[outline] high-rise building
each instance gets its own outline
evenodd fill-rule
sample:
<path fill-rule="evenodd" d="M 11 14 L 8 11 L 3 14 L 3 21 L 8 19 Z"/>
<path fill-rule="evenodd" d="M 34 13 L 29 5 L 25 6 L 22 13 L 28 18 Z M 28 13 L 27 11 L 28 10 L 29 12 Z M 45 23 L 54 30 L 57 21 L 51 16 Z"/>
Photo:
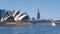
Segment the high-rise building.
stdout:
<path fill-rule="evenodd" d="M 38 8 L 37 16 L 37 20 L 41 19 L 40 18 L 40 13 Z"/>

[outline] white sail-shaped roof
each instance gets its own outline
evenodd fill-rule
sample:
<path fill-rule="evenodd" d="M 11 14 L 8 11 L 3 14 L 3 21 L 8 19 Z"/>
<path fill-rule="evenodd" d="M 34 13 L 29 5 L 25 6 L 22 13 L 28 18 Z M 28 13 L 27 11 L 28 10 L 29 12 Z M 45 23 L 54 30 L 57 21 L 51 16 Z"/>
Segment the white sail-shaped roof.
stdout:
<path fill-rule="evenodd" d="M 6 16 L 8 17 L 4 18 L 4 20 L 6 20 L 11 16 Z"/>
<path fill-rule="evenodd" d="M 3 18 L 2 21 L 4 21 L 8 19 L 11 15 L 11 14 L 12 13 L 7 11 L 4 17 L 1 18 Z"/>
<path fill-rule="evenodd" d="M 16 16 L 14 19 L 15 20 L 19 19 L 17 18 L 23 13 L 21 13 L 17 15 Z"/>
<path fill-rule="evenodd" d="M 18 10 L 14 12 L 13 17 L 17 14 L 16 13 L 20 11 L 21 10 Z"/>
<path fill-rule="evenodd" d="M 20 20 L 20 21 L 26 16 L 28 15 L 23 15 L 16 20 Z"/>
<path fill-rule="evenodd" d="M 17 15 L 16 15 L 14 19 L 16 21 L 20 20 L 18 21 L 20 21 L 26 16 L 28 15 L 25 13 L 21 13 Z"/>

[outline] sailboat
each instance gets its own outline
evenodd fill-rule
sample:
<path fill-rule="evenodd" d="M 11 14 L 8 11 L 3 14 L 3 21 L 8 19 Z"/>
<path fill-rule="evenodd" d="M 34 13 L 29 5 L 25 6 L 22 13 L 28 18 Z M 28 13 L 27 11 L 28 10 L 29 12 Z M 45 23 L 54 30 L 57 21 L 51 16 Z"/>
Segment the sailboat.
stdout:
<path fill-rule="evenodd" d="M 52 23 L 52 26 L 56 26 L 56 24 L 54 23 Z"/>

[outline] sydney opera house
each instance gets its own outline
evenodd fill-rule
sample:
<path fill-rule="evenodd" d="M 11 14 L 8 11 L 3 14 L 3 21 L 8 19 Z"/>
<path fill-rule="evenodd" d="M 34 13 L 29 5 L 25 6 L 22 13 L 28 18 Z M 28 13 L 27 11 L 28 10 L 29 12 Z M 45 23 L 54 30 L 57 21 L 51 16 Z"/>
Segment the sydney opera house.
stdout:
<path fill-rule="evenodd" d="M 6 25 L 10 25 L 8 24 L 12 25 L 16 25 L 18 23 L 20 26 L 22 22 L 23 25 L 24 23 L 28 24 L 29 23 L 23 21 L 28 21 L 29 19 L 29 15 L 26 14 L 28 13 L 24 13 L 20 12 L 20 10 L 15 11 L 13 10 L 2 10 L 4 9 L 0 10 L 0 26 L 1 24 Z"/>
<path fill-rule="evenodd" d="M 29 15 L 28 17 L 27 13 L 21 13 L 20 10 L 15 11 L 11 10 L 13 11 L 0 11 L 1 16 L 0 14 L 1 22 L 6 21 L 22 21 L 29 20 Z M 4 12 L 3 14 L 1 13 Z M 2 15 L 3 15 L 3 16 L 2 17 Z"/>

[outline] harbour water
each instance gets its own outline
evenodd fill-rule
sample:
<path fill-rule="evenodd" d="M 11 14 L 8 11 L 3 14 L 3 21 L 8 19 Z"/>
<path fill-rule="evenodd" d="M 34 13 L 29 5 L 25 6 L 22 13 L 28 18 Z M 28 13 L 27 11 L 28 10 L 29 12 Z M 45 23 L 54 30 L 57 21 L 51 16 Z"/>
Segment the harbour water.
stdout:
<path fill-rule="evenodd" d="M 60 26 L 47 26 L 35 25 L 37 26 L 32 26 L 20 27 L 0 27 L 0 34 L 60 34 Z"/>

